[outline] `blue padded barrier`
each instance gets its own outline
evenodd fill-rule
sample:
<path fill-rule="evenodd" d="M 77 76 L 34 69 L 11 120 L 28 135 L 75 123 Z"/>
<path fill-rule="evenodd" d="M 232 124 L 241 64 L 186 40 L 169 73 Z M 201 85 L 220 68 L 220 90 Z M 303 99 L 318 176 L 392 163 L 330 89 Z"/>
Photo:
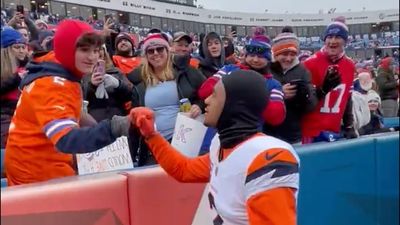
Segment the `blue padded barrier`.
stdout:
<path fill-rule="evenodd" d="M 378 220 L 380 225 L 399 225 L 399 137 L 399 133 L 393 133 L 395 134 L 387 135 L 376 138 L 376 151 L 377 173 L 377 192 L 378 214 Z"/>
<path fill-rule="evenodd" d="M 399 127 L 399 117 L 392 117 L 388 118 L 384 118 L 383 120 L 384 126 L 388 128 L 393 127 Z"/>
<path fill-rule="evenodd" d="M 332 143 L 323 143 L 301 146 L 296 148 L 301 160 L 300 177 L 300 187 L 298 203 L 298 225 L 305 225 L 381 225 L 399 225 L 399 132 L 394 133 L 388 133 Z"/>
<path fill-rule="evenodd" d="M 2 178 L 0 181 L 1 181 L 1 188 L 3 188 L 7 187 L 7 179 L 6 178 Z"/>
<path fill-rule="evenodd" d="M 301 225 L 364 225 L 376 225 L 377 215 L 377 206 L 375 198 L 376 193 L 375 156 L 375 148 L 374 144 L 375 140 L 371 138 L 361 139 L 346 141 L 341 141 L 334 143 L 324 143 L 298 147 L 297 151 L 300 157 L 301 162 L 300 177 L 300 187 L 298 203 L 298 224 Z"/>

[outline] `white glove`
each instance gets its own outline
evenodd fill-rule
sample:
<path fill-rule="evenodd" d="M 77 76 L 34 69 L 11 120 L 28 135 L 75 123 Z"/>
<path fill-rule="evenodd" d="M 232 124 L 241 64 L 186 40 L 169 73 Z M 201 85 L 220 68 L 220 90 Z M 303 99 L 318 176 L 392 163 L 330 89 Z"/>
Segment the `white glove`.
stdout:
<path fill-rule="evenodd" d="M 119 87 L 120 83 L 120 81 L 118 79 L 111 75 L 107 74 L 105 74 L 104 79 L 104 86 L 107 91 L 108 92 L 112 92 L 113 90 L 114 89 Z"/>
<path fill-rule="evenodd" d="M 96 90 L 95 94 L 96 98 L 101 99 L 108 99 L 108 97 L 109 97 L 105 87 L 105 83 L 104 85 L 105 82 L 103 82 L 99 84 Z"/>

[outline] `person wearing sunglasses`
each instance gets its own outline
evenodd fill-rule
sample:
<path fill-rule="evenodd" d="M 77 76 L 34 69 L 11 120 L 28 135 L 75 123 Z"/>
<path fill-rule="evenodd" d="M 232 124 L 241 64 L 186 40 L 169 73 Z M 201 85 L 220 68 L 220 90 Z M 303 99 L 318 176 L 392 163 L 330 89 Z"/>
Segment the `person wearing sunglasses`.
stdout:
<path fill-rule="evenodd" d="M 271 48 L 269 44 L 269 39 L 265 34 L 265 30 L 262 28 L 257 28 L 252 38 L 245 47 L 245 61 L 238 65 L 233 64 L 225 66 L 214 75 L 205 81 L 199 90 L 199 95 L 201 99 L 205 99 L 212 94 L 212 91 L 216 83 L 224 76 L 236 70 L 253 70 L 263 75 L 266 80 L 266 88 L 270 94 L 268 103 L 263 114 L 263 119 L 267 125 L 276 126 L 280 124 L 284 121 L 286 113 L 285 105 L 283 99 L 282 87 L 279 81 L 275 80 L 269 70 L 268 65 L 271 60 Z"/>
<path fill-rule="evenodd" d="M 191 104 L 191 108 L 188 114 L 191 118 L 195 118 L 201 114 L 204 110 L 204 102 L 197 96 L 197 91 L 205 79 L 199 72 L 195 73 L 189 71 L 181 68 L 174 62 L 175 58 L 171 52 L 169 43 L 166 37 L 160 33 L 152 33 L 143 41 L 142 50 L 142 66 L 141 66 L 128 75 L 128 79 L 135 84 L 132 97 L 132 107 L 145 106 L 152 109 L 155 113 L 155 118 L 157 129 L 164 138 L 171 141 L 175 126 L 176 119 L 180 109 L 180 99 L 188 98 Z M 136 137 L 141 137 L 138 131 L 134 130 L 131 133 L 131 155 L 139 160 L 135 163 L 139 166 L 155 164 L 155 162 L 148 149 L 144 141 Z"/>
<path fill-rule="evenodd" d="M 207 192 L 210 216 L 205 216 L 201 224 L 260 225 L 295 225 L 297 220 L 297 198 L 300 176 L 300 160 L 293 148 L 290 144 L 259 132 L 260 118 L 267 104 L 269 94 L 264 85 L 265 79 L 258 72 L 238 70 L 222 77 L 214 87 L 212 95 L 206 99 L 206 109 L 204 125 L 218 131 L 220 144 L 211 148 L 209 153 L 193 158 L 188 158 L 172 147 L 154 127 L 154 113 L 149 109 L 144 107 L 134 108 L 131 112 L 132 121 L 145 138 L 145 141 L 164 170 L 179 182 L 192 183 L 210 183 Z"/>
<path fill-rule="evenodd" d="M 265 123 L 271 126 L 277 126 L 281 124 L 284 120 L 286 116 L 286 108 L 283 99 L 282 85 L 275 79 L 273 77 L 269 68 L 269 65 L 272 59 L 272 55 L 270 41 L 269 37 L 265 34 L 266 32 L 263 27 L 257 27 L 254 32 L 252 37 L 249 42 L 245 46 L 245 57 L 243 62 L 238 66 L 244 70 L 253 70 L 263 75 L 266 80 L 266 87 L 270 93 L 269 102 L 264 112 L 263 116 Z"/>

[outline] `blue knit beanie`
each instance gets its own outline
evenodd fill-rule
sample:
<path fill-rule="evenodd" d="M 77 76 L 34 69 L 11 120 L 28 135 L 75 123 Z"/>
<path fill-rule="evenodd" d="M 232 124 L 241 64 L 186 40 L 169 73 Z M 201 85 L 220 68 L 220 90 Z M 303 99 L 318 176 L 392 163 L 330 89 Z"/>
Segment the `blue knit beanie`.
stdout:
<path fill-rule="evenodd" d="M 271 45 L 268 43 L 262 41 L 251 39 L 246 45 L 245 47 L 246 51 L 246 55 L 248 54 L 252 54 L 252 52 L 249 52 L 248 49 L 252 47 L 259 47 L 265 49 L 266 49 L 264 53 L 260 55 L 270 61 L 272 60 Z"/>
<path fill-rule="evenodd" d="M 344 23 L 340 21 L 336 21 L 328 25 L 324 33 L 324 37 L 323 40 L 325 41 L 328 36 L 336 36 L 340 37 L 346 41 L 348 40 L 348 32 L 349 34 L 348 28 L 345 23 Z"/>
<path fill-rule="evenodd" d="M 256 54 L 255 52 L 251 52 L 247 51 L 252 48 L 256 48 L 258 47 L 262 49 L 265 49 L 265 52 L 261 55 L 269 61 L 273 60 L 272 59 L 271 47 L 269 38 L 266 34 L 266 31 L 264 27 L 256 27 L 253 33 L 252 37 L 246 45 L 245 48 L 246 52 L 246 56 L 248 54 Z"/>
<path fill-rule="evenodd" d="M 26 43 L 26 42 L 22 35 L 17 31 L 12 28 L 8 27 L 5 27 L 1 32 L 1 46 L 2 48 L 6 48 L 14 44 L 17 44 Z"/>

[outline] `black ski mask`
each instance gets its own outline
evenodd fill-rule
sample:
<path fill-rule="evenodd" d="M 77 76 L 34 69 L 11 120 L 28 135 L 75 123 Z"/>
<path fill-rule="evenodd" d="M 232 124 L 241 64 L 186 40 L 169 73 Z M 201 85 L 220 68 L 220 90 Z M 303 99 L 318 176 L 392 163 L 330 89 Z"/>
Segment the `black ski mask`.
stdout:
<path fill-rule="evenodd" d="M 237 70 L 228 75 L 223 76 L 222 80 L 225 90 L 226 98 L 223 110 L 217 124 L 217 128 L 222 148 L 230 148 L 234 147 L 238 144 L 260 131 L 260 128 L 262 120 L 262 115 L 267 103 L 269 95 L 266 86 L 265 78 L 260 74 L 254 71 Z"/>

